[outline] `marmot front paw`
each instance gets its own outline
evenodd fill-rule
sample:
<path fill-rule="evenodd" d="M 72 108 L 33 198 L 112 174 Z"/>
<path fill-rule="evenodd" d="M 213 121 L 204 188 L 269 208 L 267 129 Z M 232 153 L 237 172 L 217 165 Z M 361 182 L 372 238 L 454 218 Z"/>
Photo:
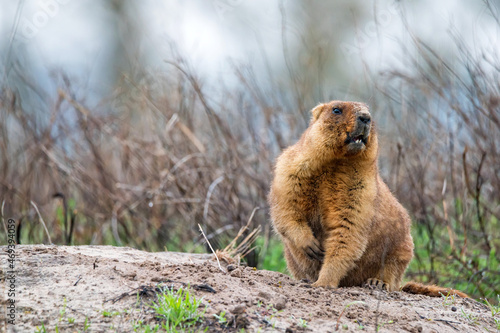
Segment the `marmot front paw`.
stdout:
<path fill-rule="evenodd" d="M 324 256 L 324 252 L 325 253 L 320 243 L 313 235 L 312 238 L 303 241 L 299 244 L 298 244 L 300 249 L 301 248 L 310 259 L 313 260 L 323 261 Z"/>

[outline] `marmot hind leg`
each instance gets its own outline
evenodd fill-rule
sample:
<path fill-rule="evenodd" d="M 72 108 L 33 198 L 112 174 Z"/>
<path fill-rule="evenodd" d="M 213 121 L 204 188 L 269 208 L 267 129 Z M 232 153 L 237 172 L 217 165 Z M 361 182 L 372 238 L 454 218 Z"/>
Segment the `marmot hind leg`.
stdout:
<path fill-rule="evenodd" d="M 375 288 L 390 291 L 396 291 L 400 289 L 401 284 L 403 276 L 407 266 L 408 266 L 409 260 L 392 260 L 385 263 L 381 269 L 376 277 L 367 279 L 363 286 L 371 288 Z"/>
<path fill-rule="evenodd" d="M 384 281 L 374 278 L 369 278 L 362 286 L 371 289 L 375 289 L 388 290 L 388 285 Z"/>

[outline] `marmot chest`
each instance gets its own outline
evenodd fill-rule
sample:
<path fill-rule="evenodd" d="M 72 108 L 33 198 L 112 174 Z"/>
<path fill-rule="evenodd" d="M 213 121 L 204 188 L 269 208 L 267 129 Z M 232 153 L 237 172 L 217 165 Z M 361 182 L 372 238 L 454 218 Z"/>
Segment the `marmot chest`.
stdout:
<path fill-rule="evenodd" d="M 300 187 L 299 196 L 302 202 L 301 206 L 305 208 L 304 212 L 307 216 L 306 218 L 313 230 L 317 230 L 326 226 L 332 220 L 342 220 L 347 219 L 361 223 L 368 223 L 373 216 L 376 188 L 375 179 L 368 179 L 362 176 L 357 171 L 347 172 L 343 172 L 335 170 L 327 170 L 317 176 L 303 181 L 303 186 Z"/>

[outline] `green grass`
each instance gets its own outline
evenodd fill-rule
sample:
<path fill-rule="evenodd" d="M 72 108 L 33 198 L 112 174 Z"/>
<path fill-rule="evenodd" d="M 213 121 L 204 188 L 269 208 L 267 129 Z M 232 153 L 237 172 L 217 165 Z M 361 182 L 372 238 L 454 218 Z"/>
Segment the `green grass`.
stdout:
<path fill-rule="evenodd" d="M 492 316 L 493 317 L 494 317 L 498 314 L 500 314 L 500 295 L 497 295 L 497 301 L 498 301 L 496 305 L 491 304 L 486 298 L 484 301 L 486 305 L 487 305 L 491 312 Z"/>
<path fill-rule="evenodd" d="M 497 295 L 497 305 L 492 304 L 486 299 L 484 299 L 485 304 L 487 305 L 491 312 L 492 317 L 495 323 L 497 330 L 500 331 L 500 295 Z"/>
<path fill-rule="evenodd" d="M 472 313 L 468 313 L 463 310 L 463 308 L 461 308 L 461 316 L 467 320 L 471 325 L 479 325 L 479 321 L 478 317 L 471 312 Z"/>
<path fill-rule="evenodd" d="M 54 332 L 58 333 L 59 332 L 68 330 L 68 324 L 73 328 L 75 332 L 88 332 L 90 328 L 90 320 L 86 316 L 83 325 L 83 330 L 78 329 L 77 326 L 80 326 L 76 323 L 76 319 L 72 317 L 67 318 L 67 302 L 66 298 L 64 298 L 62 307 L 59 311 L 59 315 L 57 323 L 54 328 Z M 41 326 L 36 326 L 34 332 L 39 333 L 44 333 L 51 332 L 50 330 L 48 331 L 46 327 L 44 322 L 42 322 Z M 65 322 L 65 318 L 66 318 L 67 324 Z"/>
<path fill-rule="evenodd" d="M 189 288 L 180 288 L 176 291 L 171 288 L 165 287 L 160 287 L 160 291 L 156 294 L 156 298 L 148 305 L 153 311 L 154 323 L 145 323 L 141 320 L 134 322 L 133 328 L 135 332 L 166 332 L 170 333 L 179 332 L 201 331 L 200 324 L 203 322 L 205 310 L 202 306 L 202 299 L 198 299 L 190 292 Z M 66 298 L 59 312 L 59 318 L 53 332 L 59 332 L 63 327 L 65 332 L 68 328 L 64 325 L 64 319 L 67 314 Z M 81 324 L 73 327 L 75 331 L 82 332 L 86 332 L 90 330 L 90 320 L 86 317 L 82 328 Z M 120 315 L 119 311 L 102 310 L 101 315 L 108 318 Z M 42 333 L 48 332 L 43 322 L 40 327 L 36 327 L 35 332 Z M 75 318 L 67 318 L 69 324 L 75 324 Z M 113 330 L 113 325 L 109 329 Z"/>
<path fill-rule="evenodd" d="M 385 326 L 383 325 L 392 324 L 395 322 L 392 320 L 390 320 L 386 322 L 383 322 L 377 325 L 376 332 L 378 332 Z"/>
<path fill-rule="evenodd" d="M 308 324 L 309 323 L 305 320 L 301 318 L 299 318 L 297 324 L 299 327 L 303 328 L 307 328 Z"/>
<path fill-rule="evenodd" d="M 87 332 L 90 328 L 91 323 L 89 319 L 87 318 L 89 317 L 85 317 L 84 326 L 84 332 Z"/>
<path fill-rule="evenodd" d="M 442 303 L 443 307 L 444 307 L 456 304 L 456 295 L 454 294 L 449 294 L 445 295 L 441 294 L 442 299 Z"/>
<path fill-rule="evenodd" d="M 47 333 L 47 329 L 45 327 L 44 323 L 42 322 L 41 326 L 37 326 L 35 330 L 35 333 Z"/>
<path fill-rule="evenodd" d="M 463 253 L 459 252 L 465 242 L 460 233 L 456 232 L 455 248 L 451 249 L 447 228 L 443 225 L 436 225 L 433 232 L 435 246 L 431 245 L 433 241 L 429 236 L 429 232 L 424 225 L 414 223 L 412 231 L 415 247 L 415 257 L 410 264 L 406 273 L 406 278 L 426 283 L 435 283 L 444 287 L 449 287 L 460 290 L 477 299 L 482 297 L 488 299 L 492 302 L 496 302 L 495 296 L 500 292 L 500 275 L 495 272 L 500 271 L 500 262 L 496 254 L 495 247 L 488 254 L 480 245 L 480 240 L 468 238 L 467 252 Z"/>
<path fill-rule="evenodd" d="M 203 319 L 205 310 L 200 311 L 201 299 L 197 300 L 190 292 L 188 288 L 179 288 L 176 292 L 171 288 L 165 287 L 156 295 L 157 299 L 151 303 L 151 308 L 154 310 L 156 319 L 160 321 L 161 328 L 162 328 L 168 332 L 184 331 L 200 323 Z M 155 326 L 151 332 L 156 332 L 156 328 Z"/>
<path fill-rule="evenodd" d="M 284 252 L 282 243 L 276 238 L 272 237 L 270 238 L 267 247 L 267 249 L 264 253 L 264 245 L 265 241 L 264 237 L 259 237 L 256 241 L 256 245 L 259 252 L 259 260 L 258 269 L 262 269 L 279 272 L 287 274 L 286 262 L 284 256 Z"/>
<path fill-rule="evenodd" d="M 219 324 L 225 325 L 227 324 L 226 311 L 223 311 L 219 314 L 214 314 L 214 317 L 217 319 Z"/>
<path fill-rule="evenodd" d="M 345 305 L 338 317 L 337 319 L 336 326 L 336 330 L 340 329 L 339 328 L 340 321 L 342 316 L 347 309 L 351 306 L 356 305 L 365 305 L 367 304 L 363 301 L 353 301 Z"/>
<path fill-rule="evenodd" d="M 112 317 L 120 315 L 120 312 L 118 311 L 111 311 L 103 310 L 102 312 L 102 316 L 105 317 Z"/>

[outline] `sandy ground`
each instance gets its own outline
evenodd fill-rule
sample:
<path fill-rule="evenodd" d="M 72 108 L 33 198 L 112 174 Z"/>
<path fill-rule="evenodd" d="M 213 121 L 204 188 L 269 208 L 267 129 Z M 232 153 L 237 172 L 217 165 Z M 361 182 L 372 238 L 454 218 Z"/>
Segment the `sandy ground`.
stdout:
<path fill-rule="evenodd" d="M 154 289 L 161 282 L 177 288 L 189 283 L 196 297 L 201 298 L 206 309 L 205 319 L 199 328 L 211 332 L 238 332 L 243 328 L 249 332 L 333 332 L 337 329 L 343 332 L 356 331 L 387 332 L 498 332 L 488 307 L 474 300 L 457 298 L 446 302 L 442 299 L 397 292 L 388 292 L 358 288 L 342 288 L 335 290 L 313 288 L 306 282 L 297 281 L 280 273 L 233 265 L 230 272 L 221 272 L 213 255 L 205 255 L 168 252 L 150 253 L 128 248 L 105 246 L 62 246 L 27 245 L 16 247 L 16 312 L 15 325 L 6 324 L 5 312 L 0 312 L 0 332 L 34 332 L 44 324 L 48 332 L 54 332 L 56 324 L 60 332 L 100 332 L 133 332 L 133 324 L 139 320 L 149 323 L 156 322 L 148 305 L 154 298 Z M 8 283 L 4 280 L 8 269 L 6 247 L 0 247 L 1 278 L 0 299 L 2 311 L 7 309 Z M 220 324 L 214 316 L 225 310 L 229 325 Z"/>

